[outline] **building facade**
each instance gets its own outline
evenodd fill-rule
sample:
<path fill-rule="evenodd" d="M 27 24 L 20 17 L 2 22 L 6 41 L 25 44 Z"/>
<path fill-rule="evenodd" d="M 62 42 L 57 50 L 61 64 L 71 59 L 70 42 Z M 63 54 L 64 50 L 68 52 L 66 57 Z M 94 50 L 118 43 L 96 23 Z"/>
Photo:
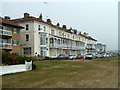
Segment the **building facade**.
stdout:
<path fill-rule="evenodd" d="M 106 53 L 106 45 L 99 43 L 97 43 L 97 52 L 98 54 L 102 54 Z"/>
<path fill-rule="evenodd" d="M 0 48 L 1 50 L 13 53 L 20 54 L 20 29 L 23 28 L 23 27 L 17 24 L 10 21 L 9 22 L 10 18 L 11 17 L 6 17 L 4 18 L 0 17 Z"/>
<path fill-rule="evenodd" d="M 88 35 L 87 33 L 82 34 L 76 30 L 71 28 L 69 29 L 67 29 L 66 25 L 63 25 L 61 28 L 58 22 L 57 25 L 53 25 L 50 19 L 46 19 L 48 20 L 46 22 L 42 20 L 42 14 L 37 18 L 34 17 L 29 15 L 28 13 L 24 13 L 24 17 L 23 18 L 11 20 L 11 21 L 20 25 L 24 27 L 25 28 L 21 30 L 21 37 L 20 35 L 21 43 L 21 55 L 30 56 L 39 56 L 46 57 L 44 56 L 52 57 L 56 57 L 60 54 L 64 54 L 73 55 L 81 54 L 83 55 L 87 53 L 96 53 L 96 43 L 98 41 L 89 36 Z"/>

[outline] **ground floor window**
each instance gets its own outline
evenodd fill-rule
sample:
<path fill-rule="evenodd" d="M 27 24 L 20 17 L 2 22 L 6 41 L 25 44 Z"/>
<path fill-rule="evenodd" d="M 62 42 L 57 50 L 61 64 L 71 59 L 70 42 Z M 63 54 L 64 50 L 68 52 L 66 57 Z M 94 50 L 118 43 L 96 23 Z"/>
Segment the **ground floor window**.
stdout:
<path fill-rule="evenodd" d="M 30 55 L 31 53 L 31 47 L 25 47 L 27 48 L 23 48 L 23 54 L 26 55 Z"/>
<path fill-rule="evenodd" d="M 43 57 L 47 55 L 46 48 L 47 47 L 41 47 L 40 50 L 40 55 Z"/>

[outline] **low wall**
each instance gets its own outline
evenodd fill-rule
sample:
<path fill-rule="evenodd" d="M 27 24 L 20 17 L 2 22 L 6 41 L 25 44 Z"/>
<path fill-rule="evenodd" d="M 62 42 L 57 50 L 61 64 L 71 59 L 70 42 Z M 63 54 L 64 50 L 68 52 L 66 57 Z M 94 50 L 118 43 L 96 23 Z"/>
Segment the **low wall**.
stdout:
<path fill-rule="evenodd" d="M 4 66 L 0 66 L 0 75 L 8 74 L 13 73 L 21 72 L 25 71 L 29 71 L 32 70 L 32 61 L 30 62 L 26 62 L 25 60 L 25 64 L 15 65 Z"/>

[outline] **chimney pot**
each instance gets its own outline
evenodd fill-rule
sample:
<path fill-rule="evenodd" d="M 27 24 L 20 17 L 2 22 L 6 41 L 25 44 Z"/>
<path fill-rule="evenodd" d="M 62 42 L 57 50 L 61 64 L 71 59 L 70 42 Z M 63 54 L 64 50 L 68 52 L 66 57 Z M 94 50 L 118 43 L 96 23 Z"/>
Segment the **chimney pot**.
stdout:
<path fill-rule="evenodd" d="M 84 36 L 88 36 L 88 33 L 84 32 L 83 36 L 84 34 Z"/>
<path fill-rule="evenodd" d="M 62 25 L 64 26 L 61 28 L 65 28 L 66 30 L 66 25 Z"/>
<path fill-rule="evenodd" d="M 42 12 L 39 17 L 39 19 L 43 20 L 42 19 Z"/>
<path fill-rule="evenodd" d="M 4 19 L 9 20 L 10 20 L 10 17 L 9 16 L 5 16 Z"/>
<path fill-rule="evenodd" d="M 57 27 L 58 26 L 61 24 L 57 23 Z"/>
<path fill-rule="evenodd" d="M 47 19 L 47 23 L 52 24 L 51 21 L 51 19 Z"/>
<path fill-rule="evenodd" d="M 24 18 L 29 18 L 29 13 L 24 13 Z"/>

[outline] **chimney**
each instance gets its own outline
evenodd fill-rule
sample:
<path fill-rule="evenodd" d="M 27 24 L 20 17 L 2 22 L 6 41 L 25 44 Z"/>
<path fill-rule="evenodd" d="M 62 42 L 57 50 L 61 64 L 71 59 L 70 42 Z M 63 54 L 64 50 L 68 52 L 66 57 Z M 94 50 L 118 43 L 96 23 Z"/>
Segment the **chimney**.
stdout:
<path fill-rule="evenodd" d="M 87 34 L 85 31 L 83 35 L 88 37 L 88 32 Z"/>
<path fill-rule="evenodd" d="M 66 25 L 62 25 L 64 26 L 62 28 L 66 29 Z"/>
<path fill-rule="evenodd" d="M 43 20 L 42 19 L 42 12 L 39 17 L 39 19 Z"/>
<path fill-rule="evenodd" d="M 51 21 L 51 19 L 47 19 L 47 23 L 52 24 Z"/>
<path fill-rule="evenodd" d="M 61 24 L 57 23 L 57 27 L 58 26 Z"/>
<path fill-rule="evenodd" d="M 77 29 L 74 29 L 74 33 L 77 34 Z"/>
<path fill-rule="evenodd" d="M 24 18 L 29 18 L 29 13 L 24 13 Z"/>
<path fill-rule="evenodd" d="M 10 17 L 9 16 L 5 16 L 4 19 L 9 20 L 10 20 Z"/>

